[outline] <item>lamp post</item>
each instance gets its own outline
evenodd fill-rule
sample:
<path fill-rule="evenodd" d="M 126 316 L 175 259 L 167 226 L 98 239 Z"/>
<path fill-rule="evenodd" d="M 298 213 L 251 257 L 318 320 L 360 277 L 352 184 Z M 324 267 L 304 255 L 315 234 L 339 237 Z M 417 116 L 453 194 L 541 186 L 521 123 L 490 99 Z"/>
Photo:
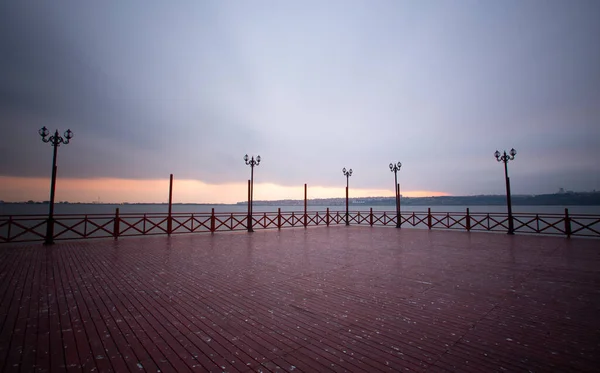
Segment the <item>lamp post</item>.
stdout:
<path fill-rule="evenodd" d="M 517 151 L 513 148 L 509 152 L 508 156 L 505 150 L 502 154 L 497 150 L 494 154 L 498 162 L 503 162 L 504 164 L 505 175 L 506 189 L 507 198 L 508 220 L 508 234 L 514 234 L 514 226 L 513 221 L 511 200 L 510 181 L 508 174 L 507 165 L 510 160 L 514 160 Z"/>
<path fill-rule="evenodd" d="M 54 243 L 53 239 L 54 231 L 54 207 L 55 195 L 56 177 L 57 167 L 56 163 L 57 155 L 57 150 L 61 143 L 64 144 L 68 144 L 73 135 L 72 131 L 69 128 L 64 134 L 64 138 L 59 135 L 58 130 L 55 131 L 54 135 L 50 136 L 48 130 L 45 126 L 38 130 L 43 142 L 48 143 L 48 142 L 54 147 L 53 154 L 53 161 L 51 183 L 50 196 L 49 213 L 45 240 L 45 244 L 49 245 Z"/>
<path fill-rule="evenodd" d="M 349 178 L 352 174 L 352 169 L 346 170 L 346 168 L 343 168 L 342 172 L 347 179 L 346 194 L 346 207 L 345 222 L 347 227 L 349 224 L 349 205 L 348 201 L 349 193 Z"/>
<path fill-rule="evenodd" d="M 390 163 L 389 166 L 391 172 L 394 172 L 395 178 L 395 184 L 394 189 L 395 187 L 396 203 L 396 219 L 397 221 L 396 228 L 401 228 L 400 202 L 400 197 L 399 188 L 397 180 L 397 173 L 400 169 L 402 165 L 400 161 L 396 164 Z"/>
<path fill-rule="evenodd" d="M 254 166 L 258 166 L 261 160 L 260 154 L 257 156 L 255 160 L 253 155 L 250 160 L 247 154 L 243 157 L 246 165 L 250 165 L 251 169 L 250 191 L 249 195 L 248 208 L 248 223 L 247 227 L 249 232 L 253 232 L 252 225 L 252 216 L 253 210 L 252 206 L 253 200 L 253 172 Z"/>

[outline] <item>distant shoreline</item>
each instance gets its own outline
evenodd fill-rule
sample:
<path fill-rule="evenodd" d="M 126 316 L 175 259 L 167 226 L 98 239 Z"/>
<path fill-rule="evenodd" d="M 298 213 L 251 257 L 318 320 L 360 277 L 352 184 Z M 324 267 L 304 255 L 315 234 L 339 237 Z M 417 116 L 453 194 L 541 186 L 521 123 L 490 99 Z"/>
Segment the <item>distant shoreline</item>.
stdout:
<path fill-rule="evenodd" d="M 583 206 L 600 206 L 600 192 L 577 192 L 536 195 L 511 195 L 512 205 L 529 206 L 553 206 L 560 205 Z M 451 196 L 429 197 L 401 197 L 401 204 L 405 206 L 428 206 L 432 205 L 441 206 L 490 206 L 506 204 L 506 195 L 479 195 L 477 196 Z M 356 206 L 395 206 L 395 197 L 367 197 L 365 198 L 349 198 L 349 205 Z M 304 206 L 304 199 L 295 200 L 288 199 L 271 201 L 257 200 L 253 201 L 253 205 L 258 206 Z M 307 206 L 336 206 L 345 205 L 345 198 L 328 198 L 326 199 L 307 199 Z M 61 201 L 56 204 L 91 205 L 168 205 L 168 203 L 126 203 L 70 202 Z M 213 206 L 242 205 L 247 205 L 247 200 L 235 203 L 172 203 L 176 205 Z M 48 204 L 48 201 L 38 202 L 34 201 L 20 202 L 0 202 L 4 204 Z"/>
<path fill-rule="evenodd" d="M 600 192 L 595 192 L 574 193 L 576 192 L 537 195 L 511 195 L 512 205 L 529 206 L 533 206 L 544 205 L 548 206 L 563 205 L 571 205 L 594 206 L 600 205 Z M 401 197 L 401 204 L 405 206 L 428 206 L 432 205 L 441 206 L 483 206 L 506 205 L 506 195 L 479 195 L 477 196 L 450 196 L 428 197 Z M 355 206 L 359 205 L 378 206 L 395 206 L 395 197 L 367 197 L 365 198 L 349 198 L 349 205 Z M 290 206 L 303 205 L 305 200 L 281 200 L 277 201 L 253 201 L 254 206 Z M 332 198 L 328 199 L 311 199 L 307 200 L 307 204 L 311 206 L 328 206 L 345 205 L 345 198 Z M 247 205 L 246 201 L 236 203 L 239 205 Z"/>

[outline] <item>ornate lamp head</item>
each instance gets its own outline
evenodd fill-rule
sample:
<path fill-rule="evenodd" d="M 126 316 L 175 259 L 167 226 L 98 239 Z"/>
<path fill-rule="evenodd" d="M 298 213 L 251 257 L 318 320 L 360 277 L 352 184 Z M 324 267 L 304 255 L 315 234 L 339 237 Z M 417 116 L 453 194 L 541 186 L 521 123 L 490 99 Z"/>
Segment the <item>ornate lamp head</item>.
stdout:
<path fill-rule="evenodd" d="M 44 126 L 45 127 L 42 127 L 39 131 L 40 136 L 43 138 L 47 137 L 49 134 L 49 133 L 48 129 Z"/>
<path fill-rule="evenodd" d="M 69 128 L 64 134 L 65 139 L 64 139 L 61 141 L 65 144 L 69 144 L 70 139 L 73 137 L 73 133 Z"/>

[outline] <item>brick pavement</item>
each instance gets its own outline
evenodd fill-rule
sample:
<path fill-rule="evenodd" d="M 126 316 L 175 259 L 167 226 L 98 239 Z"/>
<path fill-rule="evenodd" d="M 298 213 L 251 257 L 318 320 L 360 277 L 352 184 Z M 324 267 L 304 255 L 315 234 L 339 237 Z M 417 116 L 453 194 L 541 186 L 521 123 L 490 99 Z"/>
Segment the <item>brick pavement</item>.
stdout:
<path fill-rule="evenodd" d="M 600 240 L 441 231 L 361 227 L 314 228 L 204 234 L 61 242 L 49 248 L 38 244 L 0 245 L 0 371 L 104 372 L 269 371 L 296 372 L 340 371 L 366 372 L 385 371 L 594 371 L 600 364 Z"/>

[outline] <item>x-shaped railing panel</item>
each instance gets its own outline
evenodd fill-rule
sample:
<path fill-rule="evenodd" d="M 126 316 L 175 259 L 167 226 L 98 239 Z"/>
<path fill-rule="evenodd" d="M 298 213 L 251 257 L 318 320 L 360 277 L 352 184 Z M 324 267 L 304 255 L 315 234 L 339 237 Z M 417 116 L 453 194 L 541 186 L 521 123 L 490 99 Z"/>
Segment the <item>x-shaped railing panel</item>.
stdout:
<path fill-rule="evenodd" d="M 37 239 L 43 239 L 45 236 L 44 228 L 46 227 L 46 218 L 33 217 L 29 218 L 12 218 L 12 217 L 7 220 L 5 225 L 7 226 L 7 232 L 6 236 L 3 236 L 5 242 L 33 241 Z M 38 228 L 42 228 L 42 232 L 38 232 Z M 30 233 L 33 237 L 25 236 Z M 25 225 L 30 222 L 34 225 Z M 14 234 L 14 230 L 18 230 L 16 234 Z"/>
<path fill-rule="evenodd" d="M 600 218 L 588 217 L 576 217 L 571 219 L 571 224 L 574 224 L 578 226 L 578 228 L 572 229 L 572 234 L 576 234 L 585 230 L 587 230 L 594 233 L 595 236 L 600 236 Z M 581 222 L 576 219 L 587 220 L 592 220 L 588 223 Z M 598 225 L 596 229 L 591 227 Z M 585 234 L 578 234 L 584 236 L 588 236 Z"/>
<path fill-rule="evenodd" d="M 508 216 L 501 220 L 497 220 L 489 214 L 481 215 L 483 214 L 470 214 L 471 222 L 471 230 L 479 230 L 492 231 L 497 227 L 501 227 L 508 230 Z M 490 222 L 494 223 L 490 225 Z M 487 222 L 487 225 L 483 224 Z"/>
<path fill-rule="evenodd" d="M 106 228 L 108 226 L 112 223 L 114 223 L 114 217 L 107 216 L 99 217 L 95 217 L 91 219 L 86 215 L 82 221 L 75 217 L 71 218 L 61 218 L 55 219 L 55 227 L 62 227 L 63 229 L 54 234 L 54 239 L 62 239 L 85 238 L 92 237 L 96 238 L 105 237 L 109 237 L 113 235 L 113 231 Z M 76 220 L 74 224 L 69 225 L 67 222 Z M 88 225 L 94 227 L 92 230 L 88 231 Z M 69 236 L 68 233 L 74 233 L 76 237 Z M 83 231 L 76 229 L 76 228 L 83 226 Z"/>
<path fill-rule="evenodd" d="M 145 215 L 140 218 L 136 216 L 127 216 L 120 218 L 120 223 L 126 226 L 126 228 L 120 230 L 119 235 L 128 236 L 142 234 L 140 235 L 153 234 L 168 233 L 167 228 L 162 226 L 168 222 L 168 216 L 153 216 L 151 215 L 147 216 Z M 132 232 L 134 231 L 139 233 L 133 233 L 125 234 L 128 232 Z M 132 218 L 134 222 L 131 222 Z M 149 229 L 147 225 L 150 225 Z"/>
<path fill-rule="evenodd" d="M 432 228 L 437 228 L 440 224 L 443 228 L 450 229 L 461 229 L 457 227 L 454 227 L 458 225 L 466 230 L 466 215 L 459 214 L 457 218 L 448 213 L 443 214 L 435 213 L 431 213 L 432 221 Z"/>
<path fill-rule="evenodd" d="M 94 217 L 90 218 L 86 217 L 85 222 L 86 226 L 84 230 L 86 234 L 85 233 L 85 237 L 92 237 L 96 238 L 103 237 L 108 237 L 113 235 L 113 230 L 109 230 L 107 227 L 114 223 L 114 217 L 106 217 L 98 218 Z M 92 229 L 88 231 L 88 226 L 92 226 Z M 95 220 L 98 219 L 99 221 Z"/>
<path fill-rule="evenodd" d="M 526 216 L 517 216 L 513 217 L 513 221 L 514 227 L 515 232 L 520 231 L 538 233 L 540 233 L 539 228 L 539 218 L 536 216 L 534 216 L 528 220 L 525 220 Z M 534 226 L 530 225 L 533 223 L 537 224 Z"/>
<path fill-rule="evenodd" d="M 414 212 L 402 221 L 409 224 L 414 227 L 415 227 L 421 224 L 427 226 L 427 219 L 428 215 L 426 214 L 421 217 L 419 217 L 420 215 Z"/>
<path fill-rule="evenodd" d="M 309 213 L 307 213 L 307 225 L 311 225 L 311 223 L 315 225 L 319 225 L 320 221 L 322 221 L 322 217 L 321 220 L 318 212 L 311 216 L 309 211 Z"/>
<path fill-rule="evenodd" d="M 191 216 L 185 220 L 181 220 L 179 216 L 174 216 L 176 217 L 172 217 L 172 233 L 189 233 L 193 231 L 192 224 L 193 220 L 194 220 Z M 182 228 L 181 230 L 179 229 Z"/>
<path fill-rule="evenodd" d="M 261 227 L 264 229 L 268 228 L 272 225 L 277 226 L 277 216 L 276 214 L 273 218 L 267 213 L 265 212 L 264 214 L 257 219 L 253 216 L 253 220 L 255 223 L 254 227 L 255 226 Z"/>
<path fill-rule="evenodd" d="M 350 211 L 348 214 L 348 219 L 349 223 L 354 223 L 358 224 L 359 222 L 360 212 L 354 212 Z"/>
<path fill-rule="evenodd" d="M 298 225 L 303 225 L 302 217 L 303 215 L 302 214 L 298 215 L 294 212 L 292 212 L 292 213 L 288 215 L 282 213 L 282 226 L 290 227 L 294 227 Z"/>
<path fill-rule="evenodd" d="M 192 232 L 203 232 L 210 231 L 211 227 L 211 216 L 209 215 L 193 214 L 191 218 L 190 225 L 191 223 L 190 230 Z M 219 221 L 215 215 L 215 231 L 217 228 L 216 222 Z M 203 227 L 206 230 L 202 230 Z"/>
<path fill-rule="evenodd" d="M 396 215 L 395 213 L 387 215 L 389 214 L 386 212 L 374 212 L 373 215 L 373 224 L 376 225 L 379 223 L 385 226 L 392 224 L 395 225 L 396 223 Z M 380 214 L 382 215 L 377 215 Z"/>
<path fill-rule="evenodd" d="M 356 212 L 356 213 L 354 221 L 358 224 L 367 223 L 365 224 L 370 224 L 370 213 L 363 213 L 362 215 L 360 211 Z"/>
<path fill-rule="evenodd" d="M 459 215 L 458 218 L 451 216 L 448 212 L 447 216 L 448 228 L 451 229 L 455 229 L 457 228 L 452 228 L 458 225 L 460 227 L 466 229 L 466 221 L 467 217 L 463 215 Z M 452 221 L 452 223 L 449 222 Z"/>
<path fill-rule="evenodd" d="M 248 216 L 246 214 L 240 215 L 238 215 L 242 217 L 239 217 L 235 214 L 231 214 L 229 218 L 229 223 L 230 225 L 228 226 L 230 230 L 245 229 L 247 229 Z"/>
<path fill-rule="evenodd" d="M 537 220 L 542 223 L 547 225 L 540 228 L 538 232 L 538 233 L 542 233 L 551 229 L 554 229 L 558 231 L 553 233 L 560 233 L 564 234 L 566 233 L 564 229 L 564 218 L 560 218 L 560 219 L 553 222 L 547 220 L 543 218 L 538 218 Z M 561 223 L 563 224 L 563 228 L 562 229 L 557 225 Z"/>

